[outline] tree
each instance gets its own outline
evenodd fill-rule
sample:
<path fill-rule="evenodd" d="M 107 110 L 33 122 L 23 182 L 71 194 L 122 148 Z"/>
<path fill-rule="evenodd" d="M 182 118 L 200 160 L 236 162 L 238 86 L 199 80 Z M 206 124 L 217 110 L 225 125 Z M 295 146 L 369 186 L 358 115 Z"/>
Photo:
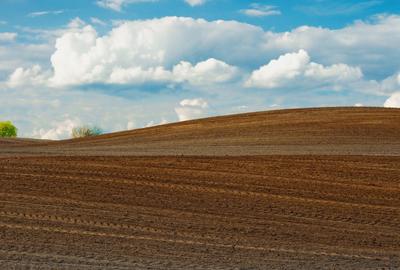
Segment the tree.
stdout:
<path fill-rule="evenodd" d="M 73 128 L 72 133 L 72 137 L 75 138 L 81 138 L 95 136 L 100 135 L 103 133 L 102 129 L 96 126 L 92 126 L 84 125 L 86 126 L 77 127 Z"/>
<path fill-rule="evenodd" d="M 17 137 L 17 128 L 9 121 L 5 121 L 7 122 L 0 122 L 0 137 L 7 138 L 12 138 Z"/>

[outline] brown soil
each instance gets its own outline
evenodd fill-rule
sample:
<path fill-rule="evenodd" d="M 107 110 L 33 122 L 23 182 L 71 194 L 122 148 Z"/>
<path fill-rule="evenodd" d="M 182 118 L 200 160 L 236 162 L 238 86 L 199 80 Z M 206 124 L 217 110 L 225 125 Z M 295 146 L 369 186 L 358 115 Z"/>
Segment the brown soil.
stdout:
<path fill-rule="evenodd" d="M 72 155 L 134 155 L 138 156 L 149 155 L 210 155 L 214 156 L 273 155 L 279 154 L 288 155 L 298 154 L 331 155 L 400 155 L 400 109 L 364 108 L 330 108 L 328 109 L 304 109 L 272 111 L 211 118 L 111 134 L 91 138 L 58 142 L 36 142 L 26 143 L 18 147 L 2 147 L 1 153 L 36 155 L 40 154 L 53 155 L 65 154 Z"/>
<path fill-rule="evenodd" d="M 214 118 L 109 135 L 88 139 L 58 142 L 25 141 L 11 145 L 0 140 L 0 269 L 270 269 L 400 269 L 400 110 L 338 108 L 334 109 L 293 110 Z"/>

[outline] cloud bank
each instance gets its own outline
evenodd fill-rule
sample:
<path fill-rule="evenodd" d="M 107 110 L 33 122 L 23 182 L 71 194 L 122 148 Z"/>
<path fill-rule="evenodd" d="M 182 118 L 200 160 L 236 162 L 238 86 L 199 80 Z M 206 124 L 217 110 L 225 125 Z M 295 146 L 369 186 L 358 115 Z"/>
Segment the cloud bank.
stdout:
<path fill-rule="evenodd" d="M 400 42 L 400 33 L 392 26 L 400 26 L 400 21 L 398 17 L 389 16 L 378 18 L 372 23 L 358 22 L 354 25 L 338 30 L 333 30 L 311 27 L 301 27 L 285 33 L 273 33 L 254 26 L 233 21 L 208 21 L 201 19 L 171 17 L 149 20 L 124 22 L 112 29 L 107 35 L 99 36 L 94 27 L 81 22 L 57 39 L 55 51 L 51 57 L 53 75 L 50 79 L 50 85 L 61 86 L 100 83 L 122 84 L 169 83 L 186 82 L 193 85 L 204 85 L 231 81 L 235 77 L 251 74 L 245 85 L 249 87 L 264 88 L 277 88 L 302 80 L 315 82 L 314 86 L 325 84 L 341 85 L 363 79 L 366 75 L 375 74 L 366 81 L 379 81 L 391 76 L 400 69 L 399 63 L 389 56 L 400 52 L 399 48 L 393 45 L 395 40 Z M 386 32 L 385 36 L 394 41 L 376 43 L 375 40 L 383 39 L 382 32 Z M 266 65 L 261 59 L 269 60 Z M 315 44 L 323 44 L 316 48 Z M 383 67 L 381 61 L 386 61 Z"/>
<path fill-rule="evenodd" d="M 209 21 L 202 19 L 175 17 L 119 22 L 108 33 L 98 32 L 95 25 L 102 25 L 98 20 L 92 20 L 93 26 L 76 17 L 64 28 L 50 32 L 29 30 L 32 35 L 40 34 L 49 43 L 37 44 L 18 43 L 17 34 L 0 36 L 0 69 L 2 73 L 0 109 L 1 117 L 16 121 L 25 136 L 53 138 L 62 138 L 68 135 L 62 127 L 67 125 L 68 120 L 101 125 L 107 132 L 157 123 L 162 119 L 169 122 L 191 119 L 208 115 L 298 106 L 353 105 L 359 103 L 371 105 L 399 106 L 398 97 L 400 90 L 400 65 L 398 58 L 400 51 L 400 16 L 388 15 L 375 17 L 367 21 L 359 21 L 340 29 L 301 26 L 287 32 L 268 31 L 256 26 L 235 21 Z"/>

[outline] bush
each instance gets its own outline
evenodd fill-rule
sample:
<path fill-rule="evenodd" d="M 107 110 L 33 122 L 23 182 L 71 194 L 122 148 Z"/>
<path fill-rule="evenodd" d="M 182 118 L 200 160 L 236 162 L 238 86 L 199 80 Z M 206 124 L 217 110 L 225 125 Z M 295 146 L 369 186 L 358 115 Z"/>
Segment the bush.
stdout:
<path fill-rule="evenodd" d="M 80 126 L 82 127 L 77 127 L 73 128 L 72 133 L 72 137 L 75 138 L 81 138 L 95 136 L 100 135 L 104 132 L 98 127 L 94 126 L 93 127 L 89 126 Z"/>
<path fill-rule="evenodd" d="M 0 137 L 7 138 L 12 138 L 17 137 L 17 128 L 9 121 L 5 121 L 7 122 L 0 122 Z"/>

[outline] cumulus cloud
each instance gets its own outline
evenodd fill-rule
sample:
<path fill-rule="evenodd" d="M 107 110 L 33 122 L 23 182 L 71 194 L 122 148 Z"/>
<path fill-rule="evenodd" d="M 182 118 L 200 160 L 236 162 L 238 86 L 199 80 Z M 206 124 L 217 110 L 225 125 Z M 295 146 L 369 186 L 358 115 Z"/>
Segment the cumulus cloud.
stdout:
<path fill-rule="evenodd" d="M 82 124 L 95 125 L 100 127 L 106 132 L 126 130 L 130 121 L 129 128 L 136 128 L 143 127 L 152 120 L 159 119 L 161 115 L 171 122 L 176 119 L 175 109 L 177 97 L 172 97 L 167 93 L 158 93 L 150 96 L 140 95 L 136 95 L 132 98 L 113 95 L 112 93 L 100 91 L 92 88 L 84 91 L 74 88 L 61 88 L 56 90 L 45 86 L 39 86 L 29 85 L 17 89 L 17 91 L 0 87 L 0 106 L 1 118 L 13 121 L 19 129 L 20 136 L 25 137 L 44 138 L 47 132 L 47 138 L 56 138 L 55 136 L 50 137 L 50 134 L 57 133 L 59 139 L 70 138 L 69 129 L 63 129 L 65 132 L 54 132 L 59 125 L 68 119 L 72 121 L 76 124 Z"/>
<path fill-rule="evenodd" d="M 16 39 L 18 35 L 17 33 L 9 32 L 4 32 L 0 33 L 0 42 L 11 42 L 16 40 L 14 39 Z"/>
<path fill-rule="evenodd" d="M 106 80 L 110 83 L 119 84 L 143 84 L 147 82 L 167 82 L 172 80 L 172 74 L 168 71 L 161 67 L 152 68 L 144 69 L 140 67 L 124 68 L 120 68 L 118 67 L 113 69 L 108 80 Z"/>
<path fill-rule="evenodd" d="M 239 73 L 237 68 L 233 66 L 227 64 L 214 58 L 211 58 L 205 61 L 200 62 L 194 66 L 191 63 L 183 61 L 181 62 L 173 68 L 173 73 L 175 80 L 182 81 L 187 81 L 194 85 L 201 85 L 227 82 L 233 80 Z"/>
<path fill-rule="evenodd" d="M 185 0 L 185 2 L 191 6 L 199 6 L 205 4 L 206 0 Z"/>
<path fill-rule="evenodd" d="M 159 19 L 140 21 L 125 22 L 115 28 L 107 35 L 99 37 L 95 29 L 88 25 L 81 28 L 72 30 L 59 38 L 56 43 L 56 50 L 50 59 L 55 73 L 53 80 L 56 84 L 64 85 L 69 84 L 89 83 L 95 81 L 107 81 L 107 75 L 112 73 L 114 68 L 123 69 L 139 68 L 143 70 L 160 67 L 169 70 L 182 61 L 197 63 L 205 59 L 214 58 L 229 64 L 250 61 L 257 58 L 262 45 L 255 42 L 263 32 L 260 28 L 236 22 L 219 21 L 209 22 L 201 19 L 197 20 L 190 18 L 167 17 Z M 202 65 L 215 64 L 215 67 L 221 67 L 220 63 L 210 61 Z M 236 48 L 227 48 L 227 44 L 235 44 Z M 246 34 L 247 38 L 243 38 L 242 34 Z"/>
<path fill-rule="evenodd" d="M 32 129 L 43 128 L 42 135 L 55 128 L 66 119 L 80 118 L 84 123 L 95 123 L 109 131 L 126 129 L 128 121 L 134 123 L 135 127 L 141 127 L 163 115 L 171 122 L 177 116 L 183 120 L 202 117 L 211 114 L 206 100 L 213 100 L 212 112 L 219 114 L 237 112 L 237 107 L 246 104 L 246 111 L 263 110 L 271 104 L 278 104 L 282 107 L 315 106 L 323 104 L 336 105 L 351 105 L 360 102 L 366 105 L 382 105 L 387 97 L 393 95 L 388 101 L 394 99 L 394 93 L 400 91 L 399 77 L 400 65 L 398 58 L 400 54 L 400 16 L 385 15 L 352 24 L 340 29 L 334 29 L 304 26 L 285 32 L 265 31 L 258 26 L 232 21 L 208 21 L 201 19 L 170 17 L 148 20 L 124 21 L 114 25 L 112 30 L 105 34 L 98 33 L 95 28 L 77 17 L 68 26 L 50 32 L 43 29 L 23 29 L 24 43 L 0 43 L 0 79 L 4 80 L 0 87 L 1 94 L 0 105 L 2 116 L 17 122 L 23 135 L 32 136 Z M 185 96 L 202 96 L 204 103 L 184 102 L 176 106 Z M 279 88 L 279 91 L 260 91 L 242 88 L 247 78 L 247 85 L 256 88 Z M 41 40 L 52 40 L 44 44 L 36 43 L 38 35 Z M 126 85 L 122 87 L 109 86 L 109 83 Z M 346 90 L 341 93 L 329 91 L 333 89 Z M 59 119 L 58 117 L 65 114 L 69 116 Z M 150 81 L 150 86 L 141 87 Z M 116 94 L 116 89 L 124 89 Z M 30 45 L 29 40 L 36 40 Z M 17 92 L 10 88 L 18 88 Z"/>
<path fill-rule="evenodd" d="M 99 6 L 103 8 L 109 9 L 120 12 L 124 6 L 126 6 L 130 4 L 138 3 L 151 2 L 155 2 L 158 0 L 99 0 L 95 3 Z"/>
<path fill-rule="evenodd" d="M 307 52 L 301 49 L 298 53 L 291 53 L 280 56 L 277 60 L 271 60 L 268 65 L 263 66 L 259 69 L 254 71 L 249 79 L 245 85 L 249 87 L 254 87 L 273 88 L 277 87 L 291 79 L 295 78 L 304 72 L 306 65 L 308 65 L 310 61 L 310 58 Z"/>
<path fill-rule="evenodd" d="M 154 81 L 159 82 L 187 82 L 197 85 L 225 82 L 233 79 L 238 73 L 238 69 L 222 61 L 211 57 L 207 60 L 199 62 L 193 66 L 189 61 L 183 61 L 186 57 L 195 59 L 193 52 L 197 50 L 195 44 L 191 42 L 185 46 L 185 37 L 189 36 L 193 28 L 203 32 L 199 35 L 206 39 L 207 34 L 202 28 L 218 33 L 230 28 L 239 23 L 227 22 L 207 22 L 203 20 L 170 17 L 156 20 L 127 22 L 117 27 L 107 36 L 99 37 L 95 29 L 89 25 L 84 25 L 80 28 L 72 29 L 57 39 L 55 52 L 50 59 L 55 73 L 51 80 L 54 85 L 73 85 L 98 82 L 122 84 L 137 84 Z M 221 24 L 227 24 L 219 30 L 212 30 L 213 25 L 217 26 Z M 211 41 L 207 48 L 215 45 Z M 195 38 L 200 43 L 200 38 Z M 172 40 L 171 35 L 176 37 Z M 219 38 L 215 37 L 217 43 Z"/>
<path fill-rule="evenodd" d="M 400 92 L 395 92 L 388 98 L 384 104 L 384 107 L 393 108 L 400 108 Z"/>
<path fill-rule="evenodd" d="M 363 77 L 363 73 L 359 67 L 355 67 L 349 66 L 345 64 L 336 64 L 326 67 L 320 64 L 314 63 L 310 63 L 306 70 L 304 76 L 307 78 L 311 78 L 323 82 L 331 82 L 335 83 L 356 81 L 361 79 Z"/>
<path fill-rule="evenodd" d="M 229 65 L 221 61 L 212 58 L 205 61 L 200 62 L 193 66 L 191 63 L 183 61 L 173 67 L 171 71 L 161 66 L 144 69 L 141 67 L 121 68 L 119 67 L 113 68 L 110 75 L 106 74 L 104 76 L 110 78 L 106 80 L 108 83 L 121 84 L 142 84 L 150 82 L 163 83 L 179 83 L 186 82 L 192 85 L 198 86 L 225 83 L 234 79 L 239 73 L 237 68 Z"/>
<path fill-rule="evenodd" d="M 183 61 L 196 64 L 207 59 L 217 59 L 222 62 L 245 69 L 258 67 L 264 63 L 260 59 L 270 60 L 282 55 L 303 49 L 312 54 L 313 60 L 322 66 L 314 66 L 315 76 L 330 77 L 330 72 L 344 71 L 346 75 L 357 71 L 348 67 L 358 67 L 367 75 L 380 80 L 398 71 L 400 66 L 393 56 L 400 54 L 400 47 L 393 45 L 400 43 L 400 16 L 377 17 L 373 22 L 358 22 L 342 29 L 334 30 L 306 26 L 297 28 L 289 32 L 279 33 L 267 31 L 252 25 L 231 21 L 207 21 L 200 19 L 170 17 L 148 20 L 122 22 L 106 35 L 100 37 L 93 27 L 86 25 L 73 29 L 59 38 L 56 45 L 56 50 L 52 57 L 52 64 L 55 72 L 53 80 L 60 85 L 86 83 L 97 81 L 106 81 L 115 68 L 117 74 L 123 71 L 125 77 L 130 77 L 125 73 L 150 73 L 161 68 L 171 72 L 174 66 Z M 311 70 L 308 75 L 312 76 Z"/>
<path fill-rule="evenodd" d="M 223 83 L 233 80 L 238 73 L 238 69 L 214 58 L 211 58 L 207 60 L 200 62 L 193 66 L 191 63 L 183 61 L 173 67 L 171 71 L 161 66 L 144 69 L 140 67 L 123 68 L 117 67 L 113 68 L 110 75 L 106 74 L 100 79 L 106 79 L 107 83 L 122 84 L 143 84 L 151 82 L 166 83 L 179 83 L 186 82 L 192 85 L 205 85 Z M 109 75 L 109 79 L 105 78 Z"/>
<path fill-rule="evenodd" d="M 275 6 L 267 5 L 263 5 L 256 3 L 254 3 L 250 5 L 250 8 L 246 9 L 242 9 L 240 12 L 245 15 L 252 17 L 265 17 L 270 16 L 281 15 L 281 11 Z"/>
<path fill-rule="evenodd" d="M 325 64 L 345 63 L 354 66 L 360 66 L 368 74 L 372 74 L 383 77 L 398 71 L 400 67 L 399 63 L 390 58 L 394 55 L 400 53 L 399 47 L 397 45 L 400 41 L 400 16 L 393 15 L 389 16 L 381 15 L 374 18 L 369 21 L 358 21 L 351 25 L 340 29 L 334 30 L 318 27 L 301 26 L 289 32 L 279 33 L 269 33 L 266 46 L 270 50 L 274 50 L 280 48 L 282 52 L 295 51 L 301 49 L 311 52 L 314 58 L 321 63 Z M 386 62 L 383 67 L 381 62 Z"/>
<path fill-rule="evenodd" d="M 74 128 L 80 125 L 80 120 L 78 119 L 67 119 L 63 121 L 58 123 L 54 123 L 54 127 L 48 130 L 43 129 L 35 130 L 33 134 L 33 136 L 41 139 L 56 140 L 64 139 L 70 137 L 73 129 Z"/>
<path fill-rule="evenodd" d="M 33 66 L 33 67 L 25 69 L 21 67 L 16 69 L 9 77 L 8 81 L 7 82 L 7 86 L 11 88 L 15 88 L 25 86 L 27 86 L 46 85 L 48 80 L 50 76 L 50 72 L 44 72 L 40 66 L 38 65 Z"/>
<path fill-rule="evenodd" d="M 385 94 L 389 94 L 389 95 L 400 90 L 400 81 L 399 79 L 400 73 L 399 73 L 388 77 L 381 82 L 380 81 L 379 92 Z"/>
<path fill-rule="evenodd" d="M 130 84 L 137 85 L 149 83 L 166 84 L 188 83 L 193 86 L 216 89 L 217 84 L 239 81 L 243 78 L 245 73 L 252 73 L 245 86 L 249 87 L 262 88 L 290 87 L 295 84 L 297 88 L 311 89 L 318 88 L 343 89 L 345 85 L 349 89 L 378 94 L 390 94 L 397 90 L 399 63 L 393 60 L 400 52 L 399 46 L 392 46 L 399 35 L 396 31 L 396 25 L 400 26 L 400 16 L 381 16 L 370 22 L 358 22 L 342 29 L 334 30 L 303 26 L 286 33 L 276 33 L 264 30 L 259 27 L 234 21 L 208 21 L 201 19 L 175 17 L 121 22 L 105 35 L 99 35 L 95 28 L 78 18 L 73 19 L 55 43 L 56 50 L 51 57 L 51 69 L 53 73 L 48 84 L 52 86 L 69 86 L 98 83 L 109 84 Z M 376 43 L 375 38 L 384 40 L 384 36 L 393 41 Z M 40 81 L 44 76 L 34 72 L 35 81 Z M 14 76 L 29 72 L 25 70 L 17 69 Z M 371 74 L 382 78 L 371 78 Z M 332 41 L 325 45 L 325 40 Z M 381 31 L 386 32 L 383 37 Z M 313 57 L 312 63 L 309 56 Z"/>
<path fill-rule="evenodd" d="M 328 82 L 334 85 L 338 83 L 348 82 L 360 80 L 363 76 L 362 71 L 357 67 L 353 67 L 343 64 L 336 64 L 328 67 L 312 62 L 308 53 L 304 50 L 301 50 L 296 53 L 289 53 L 281 56 L 277 59 L 271 60 L 268 64 L 253 72 L 246 83 L 246 87 L 269 88 L 276 88 L 281 87 L 293 82 L 295 80 L 300 80 L 310 84 L 310 80 L 320 84 Z"/>
<path fill-rule="evenodd" d="M 54 71 L 54 77 L 52 78 L 52 82 L 62 85 L 67 84 L 75 84 L 90 80 L 89 78 L 95 77 L 97 72 L 99 74 L 99 68 L 96 69 L 91 60 L 95 55 L 91 56 L 87 53 L 96 42 L 96 32 L 94 28 L 90 26 L 86 26 L 82 29 L 77 29 L 74 31 L 64 34 L 61 38 L 57 39 L 56 46 L 56 52 L 52 55 L 51 60 Z M 99 61 L 103 61 L 100 58 Z"/>
<path fill-rule="evenodd" d="M 179 121 L 185 121 L 193 119 L 199 118 L 205 115 L 208 108 L 208 104 L 207 101 L 201 98 L 197 98 L 193 99 L 185 99 L 180 102 L 180 106 L 175 108 L 175 111 L 179 119 Z"/>

